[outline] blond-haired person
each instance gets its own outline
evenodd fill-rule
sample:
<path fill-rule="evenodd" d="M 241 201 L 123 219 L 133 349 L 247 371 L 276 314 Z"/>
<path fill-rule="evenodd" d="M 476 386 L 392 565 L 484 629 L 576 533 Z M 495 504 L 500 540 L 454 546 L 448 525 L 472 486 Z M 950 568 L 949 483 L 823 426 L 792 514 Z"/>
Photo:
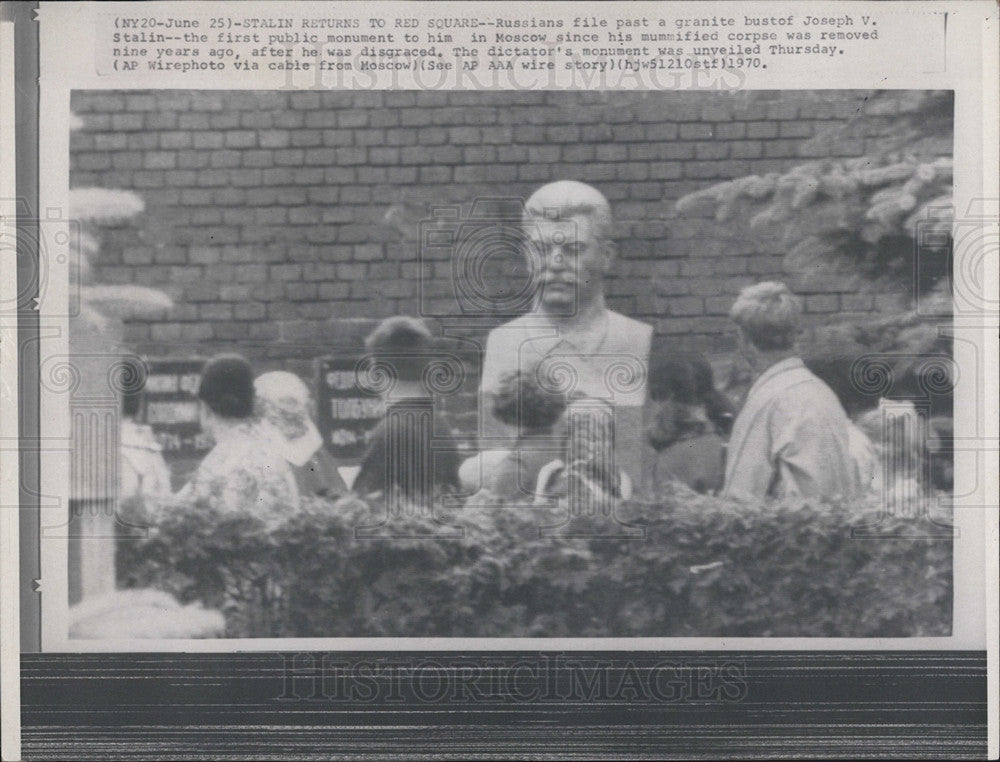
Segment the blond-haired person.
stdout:
<path fill-rule="evenodd" d="M 764 282 L 743 289 L 728 315 L 738 328 L 738 348 L 752 369 L 754 380 L 734 425 L 728 446 L 723 496 L 751 500 L 798 496 L 830 499 L 857 496 L 862 490 L 850 448 L 849 433 L 850 421 L 834 392 L 805 366 L 796 349 L 802 302 L 781 282 Z"/>

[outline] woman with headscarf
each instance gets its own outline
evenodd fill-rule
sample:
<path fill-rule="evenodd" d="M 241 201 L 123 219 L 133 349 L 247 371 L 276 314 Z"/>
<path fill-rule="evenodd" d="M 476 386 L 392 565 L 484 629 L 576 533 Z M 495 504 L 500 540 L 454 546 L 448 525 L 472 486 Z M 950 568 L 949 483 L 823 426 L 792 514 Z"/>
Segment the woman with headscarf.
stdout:
<path fill-rule="evenodd" d="M 198 392 L 201 403 L 204 429 L 214 441 L 214 447 L 200 464 L 191 480 L 177 497 L 177 501 L 190 508 L 204 503 L 223 514 L 246 513 L 268 521 L 290 515 L 299 510 L 299 495 L 294 476 L 285 458 L 273 444 L 273 438 L 259 423 L 254 414 L 254 383 L 252 369 L 248 361 L 238 355 L 220 355 L 210 360 L 203 369 Z"/>
<path fill-rule="evenodd" d="M 295 374 L 283 371 L 274 371 L 260 375 L 254 383 L 256 410 L 262 426 L 271 436 L 272 442 L 286 460 L 293 473 L 300 496 L 335 497 L 345 494 L 348 490 L 333 458 L 323 446 L 323 440 L 312 419 L 312 400 L 306 384 Z"/>

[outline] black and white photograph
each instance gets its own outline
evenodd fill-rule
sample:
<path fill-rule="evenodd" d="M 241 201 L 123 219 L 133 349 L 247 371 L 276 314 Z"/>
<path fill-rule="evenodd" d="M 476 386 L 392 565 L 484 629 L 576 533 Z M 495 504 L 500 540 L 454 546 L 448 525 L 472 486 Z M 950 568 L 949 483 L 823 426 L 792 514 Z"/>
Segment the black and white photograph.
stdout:
<path fill-rule="evenodd" d="M 991 0 L 484 2 L 405 0 L 0 2 L 0 679 L 0 759 L 465 759 L 996 758 L 998 747 L 998 388 L 1000 308 L 1000 15 Z"/>
<path fill-rule="evenodd" d="M 942 324 L 952 316 L 954 93 L 949 90 L 613 91 L 234 91 L 229 90 L 73 90 L 70 101 L 71 363 L 41 363 L 41 384 L 71 394 L 73 448 L 66 534 L 69 636 L 75 639 L 457 637 L 509 638 L 752 637 L 901 638 L 951 636 L 953 618 L 953 350 Z"/>

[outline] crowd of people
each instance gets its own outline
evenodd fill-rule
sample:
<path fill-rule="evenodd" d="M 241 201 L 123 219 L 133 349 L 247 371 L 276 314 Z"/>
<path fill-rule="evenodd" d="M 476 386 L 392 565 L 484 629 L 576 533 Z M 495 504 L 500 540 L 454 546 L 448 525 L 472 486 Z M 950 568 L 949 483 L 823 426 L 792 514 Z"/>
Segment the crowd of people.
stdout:
<path fill-rule="evenodd" d="M 598 190 L 579 182 L 561 181 L 543 186 L 527 201 L 523 231 L 539 268 L 539 292 L 532 310 L 489 333 L 480 373 L 478 438 L 473 454 L 448 444 L 455 430 L 425 382 L 436 345 L 434 334 L 421 319 L 397 315 L 382 322 L 366 341 L 367 358 L 390 370 L 393 378 L 384 391 L 385 417 L 371 433 L 366 454 L 354 479 L 347 479 L 322 444 L 308 387 L 294 373 L 272 372 L 255 377 L 249 361 L 237 355 L 216 356 L 205 365 L 198 390 L 205 429 L 215 443 L 186 486 L 170 501 L 191 506 L 206 501 L 225 512 L 243 511 L 278 520 L 296 510 L 303 496 L 360 495 L 425 502 L 444 492 L 466 498 L 482 491 L 509 501 L 549 501 L 587 495 L 610 499 L 653 498 L 661 484 L 680 483 L 697 492 L 750 501 L 787 498 L 851 499 L 892 488 L 920 492 L 925 445 L 916 411 L 878 408 L 853 422 L 831 388 L 807 368 L 798 351 L 802 303 L 782 282 L 762 282 L 743 289 L 730 311 L 739 354 L 750 375 L 745 395 L 723 395 L 704 355 L 676 351 L 668 341 L 653 338 L 653 327 L 607 308 L 603 284 L 615 261 L 611 208 Z M 128 419 L 122 437 L 124 495 L 165 495 L 170 485 L 152 433 Z"/>

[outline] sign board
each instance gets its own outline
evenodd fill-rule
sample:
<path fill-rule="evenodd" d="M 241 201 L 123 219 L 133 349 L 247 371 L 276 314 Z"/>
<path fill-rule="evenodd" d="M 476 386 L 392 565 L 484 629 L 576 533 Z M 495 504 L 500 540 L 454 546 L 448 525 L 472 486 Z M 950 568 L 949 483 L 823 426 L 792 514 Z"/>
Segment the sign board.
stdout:
<path fill-rule="evenodd" d="M 138 419 L 151 427 L 162 445 L 165 460 L 201 460 L 211 448 L 211 442 L 203 431 L 197 390 L 204 361 L 200 359 L 152 359 L 147 362 L 148 372 Z"/>
<path fill-rule="evenodd" d="M 378 395 L 359 387 L 356 369 L 361 355 L 317 359 L 317 427 L 323 437 L 326 448 L 337 461 L 344 464 L 360 462 L 365 452 L 370 434 L 384 416 L 384 403 Z"/>

